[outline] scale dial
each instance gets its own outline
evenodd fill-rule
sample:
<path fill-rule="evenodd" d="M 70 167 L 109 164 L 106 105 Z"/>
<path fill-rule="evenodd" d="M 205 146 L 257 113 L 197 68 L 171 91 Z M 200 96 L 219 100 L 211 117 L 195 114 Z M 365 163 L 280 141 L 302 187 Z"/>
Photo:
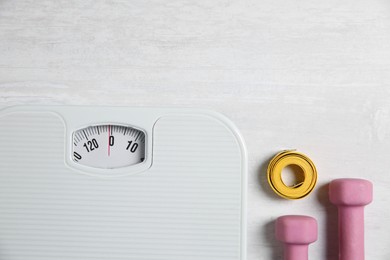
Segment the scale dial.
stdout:
<path fill-rule="evenodd" d="M 134 165 L 143 162 L 145 158 L 145 133 L 134 128 L 120 125 L 96 125 L 77 130 L 73 134 L 73 152 L 72 157 L 74 162 L 79 164 L 96 168 L 111 169 L 124 167 Z"/>

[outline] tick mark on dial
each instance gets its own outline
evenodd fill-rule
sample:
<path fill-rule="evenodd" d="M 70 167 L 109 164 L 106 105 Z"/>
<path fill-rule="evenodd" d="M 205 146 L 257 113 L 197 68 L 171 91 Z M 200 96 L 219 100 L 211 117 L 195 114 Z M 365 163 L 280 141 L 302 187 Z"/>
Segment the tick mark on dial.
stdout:
<path fill-rule="evenodd" d="M 83 130 L 83 132 L 87 140 L 89 140 L 85 132 L 85 130 Z"/>
<path fill-rule="evenodd" d="M 135 141 L 137 141 L 141 133 L 139 131 L 135 139 Z"/>

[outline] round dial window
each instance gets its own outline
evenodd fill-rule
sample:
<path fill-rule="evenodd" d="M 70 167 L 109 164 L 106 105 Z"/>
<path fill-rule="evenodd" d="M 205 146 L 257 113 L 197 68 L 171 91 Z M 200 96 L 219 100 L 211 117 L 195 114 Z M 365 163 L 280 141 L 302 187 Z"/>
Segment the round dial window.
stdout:
<path fill-rule="evenodd" d="M 77 130 L 73 134 L 73 161 L 79 164 L 91 167 L 109 169 L 129 166 L 143 162 L 145 158 L 145 133 L 135 128 L 119 125 L 96 125 Z"/>

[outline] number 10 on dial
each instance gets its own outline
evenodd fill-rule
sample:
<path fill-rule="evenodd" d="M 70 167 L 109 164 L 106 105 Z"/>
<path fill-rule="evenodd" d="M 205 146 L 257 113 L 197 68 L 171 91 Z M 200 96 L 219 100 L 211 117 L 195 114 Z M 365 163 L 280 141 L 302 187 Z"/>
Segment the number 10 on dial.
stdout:
<path fill-rule="evenodd" d="M 106 169 L 119 168 L 134 165 L 143 162 L 145 158 L 145 133 L 135 128 L 119 125 L 96 125 L 77 130 L 73 134 L 73 161 L 76 163 L 87 166 Z"/>

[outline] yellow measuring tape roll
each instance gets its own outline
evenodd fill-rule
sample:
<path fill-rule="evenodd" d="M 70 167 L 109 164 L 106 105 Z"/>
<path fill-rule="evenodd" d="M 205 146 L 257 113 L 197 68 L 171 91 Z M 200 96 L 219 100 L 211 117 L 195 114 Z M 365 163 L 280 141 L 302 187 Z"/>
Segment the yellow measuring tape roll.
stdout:
<path fill-rule="evenodd" d="M 287 199 L 300 199 L 308 195 L 314 188 L 316 184 L 317 180 L 317 171 L 315 166 L 313 162 L 305 155 L 294 150 L 289 150 L 278 153 L 269 163 L 267 173 L 268 181 L 272 189 L 280 196 Z M 303 181 L 293 186 L 288 186 L 283 182 L 282 177 L 282 171 L 285 167 L 291 165 L 295 165 L 301 168 L 303 172 Z"/>

